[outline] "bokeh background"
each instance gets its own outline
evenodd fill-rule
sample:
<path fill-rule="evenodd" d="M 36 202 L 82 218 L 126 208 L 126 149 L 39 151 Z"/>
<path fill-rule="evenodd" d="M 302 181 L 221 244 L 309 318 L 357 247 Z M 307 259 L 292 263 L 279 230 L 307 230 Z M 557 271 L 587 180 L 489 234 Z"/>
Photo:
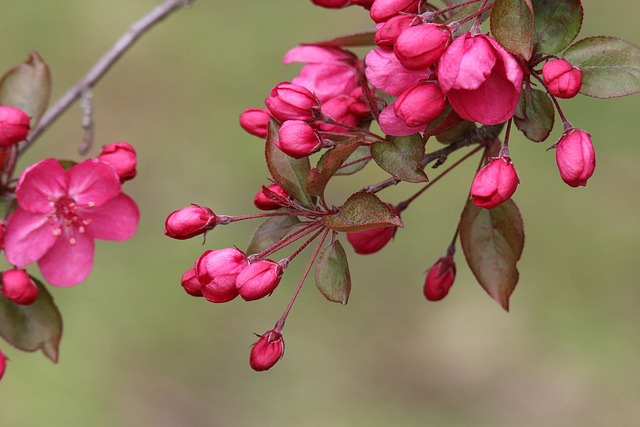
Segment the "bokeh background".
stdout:
<path fill-rule="evenodd" d="M 560 180 L 553 153 L 544 150 L 561 135 L 558 125 L 548 142 L 536 145 L 515 134 L 509 148 L 522 180 L 515 197 L 524 218 L 527 240 L 519 268 L 522 277 L 511 299 L 511 313 L 505 313 L 476 283 L 458 250 L 458 278 L 447 299 L 435 304 L 425 301 L 421 291 L 425 270 L 443 255 L 455 228 L 476 161 L 469 162 L 433 188 L 403 215 L 406 227 L 384 251 L 363 258 L 348 250 L 354 287 L 347 307 L 326 302 L 310 280 L 304 287 L 285 328 L 286 355 L 271 371 L 256 374 L 247 365 L 253 335 L 270 329 L 284 309 L 306 264 L 304 253 L 289 267 L 278 290 L 266 300 L 215 305 L 187 295 L 178 284 L 181 275 L 205 249 L 245 246 L 257 223 L 245 222 L 215 229 L 206 240 L 174 241 L 162 235 L 166 215 L 190 203 L 204 204 L 225 215 L 253 213 L 252 197 L 267 178 L 262 141 L 243 132 L 237 117 L 247 107 L 261 107 L 271 87 L 296 75 L 299 65 L 282 66 L 282 55 L 297 43 L 321 40 L 371 27 L 367 13 L 357 7 L 336 11 L 319 9 L 306 0 L 239 1 L 235 0 L 198 1 L 153 29 L 117 64 L 94 91 L 97 140 L 91 156 L 105 143 L 128 140 L 139 154 L 138 177 L 124 186 L 139 204 L 142 216 L 137 236 L 125 243 L 97 241 L 95 268 L 87 281 L 73 288 L 51 289 L 65 323 L 59 364 L 53 364 L 40 353 L 26 354 L 0 341 L 0 347 L 11 359 L 0 387 L 0 426 L 386 426 L 575 426 L 634 425 L 640 422 L 640 217 L 640 144 L 640 96 L 603 100 L 582 97 L 560 102 L 573 124 L 590 132 L 596 147 L 598 167 L 587 188 L 571 189 Z M 0 1 L 0 70 L 6 70 L 36 49 L 52 67 L 55 100 L 74 84 L 132 23 L 160 2 L 155 0 Z M 582 0 L 586 12 L 581 36 L 615 35 L 638 44 L 637 6 L 624 0 Z M 76 159 L 81 139 L 80 111 L 76 105 L 23 157 L 20 168 L 49 156 Z M 337 204 L 343 196 L 382 177 L 370 165 L 360 179 L 337 179 L 330 189 Z M 395 203 L 415 189 L 401 185 L 380 194 Z"/>

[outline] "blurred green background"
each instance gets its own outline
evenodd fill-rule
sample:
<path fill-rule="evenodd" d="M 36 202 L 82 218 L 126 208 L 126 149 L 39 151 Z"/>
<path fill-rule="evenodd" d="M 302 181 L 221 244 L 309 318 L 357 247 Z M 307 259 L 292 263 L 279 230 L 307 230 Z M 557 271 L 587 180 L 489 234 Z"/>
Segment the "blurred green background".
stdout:
<path fill-rule="evenodd" d="M 198 1 L 153 29 L 117 64 L 94 91 L 97 140 L 91 156 L 105 143 L 128 140 L 139 154 L 138 177 L 124 188 L 139 204 L 142 216 L 137 236 L 125 243 L 97 241 L 95 268 L 87 281 L 75 287 L 50 289 L 65 321 L 59 364 L 53 364 L 42 355 L 19 352 L 2 341 L 0 347 L 11 359 L 0 385 L 0 426 L 385 426 L 573 426 L 634 425 L 640 421 L 640 256 L 640 146 L 640 96 L 603 100 L 581 97 L 560 103 L 575 126 L 591 132 L 599 162 L 587 188 L 571 189 L 560 180 L 553 153 L 544 150 L 561 135 L 558 124 L 550 140 L 537 145 L 515 135 L 509 147 L 522 181 L 514 197 L 521 209 L 528 237 L 519 267 L 521 278 L 507 314 L 477 285 L 458 250 L 458 278 L 447 299 L 429 304 L 422 296 L 423 272 L 443 255 L 455 228 L 476 161 L 469 162 L 433 188 L 402 216 L 407 226 L 383 252 L 359 257 L 348 248 L 354 290 L 346 307 L 324 301 L 310 280 L 304 287 L 285 327 L 286 355 L 271 371 L 256 374 L 247 365 L 253 334 L 270 330 L 284 309 L 311 254 L 306 252 L 288 269 L 277 291 L 269 299 L 248 303 L 238 300 L 218 306 L 187 295 L 179 285 L 180 276 L 204 250 L 245 245 L 257 223 L 245 222 L 215 229 L 206 240 L 174 241 L 162 235 L 166 215 L 190 203 L 202 204 L 226 215 L 253 213 L 252 197 L 267 178 L 262 142 L 239 128 L 238 115 L 247 107 L 261 107 L 271 87 L 295 76 L 300 66 L 282 66 L 281 56 L 297 43 L 316 41 L 371 27 L 368 14 L 358 7 L 335 12 L 314 7 L 308 0 L 238 1 L 234 0 Z M 160 2 L 154 0 L 68 1 L 0 1 L 0 70 L 6 70 L 36 49 L 52 67 L 55 100 L 74 84 L 132 23 Z M 639 44 L 635 2 L 583 0 L 585 19 L 580 38 L 600 34 L 617 36 Z M 76 151 L 81 142 L 80 111 L 76 105 L 22 158 L 20 169 L 47 156 L 79 159 Z M 381 177 L 371 165 L 360 179 L 340 179 L 330 188 L 336 199 Z M 397 202 L 415 190 L 408 184 L 381 193 L 388 202 Z"/>

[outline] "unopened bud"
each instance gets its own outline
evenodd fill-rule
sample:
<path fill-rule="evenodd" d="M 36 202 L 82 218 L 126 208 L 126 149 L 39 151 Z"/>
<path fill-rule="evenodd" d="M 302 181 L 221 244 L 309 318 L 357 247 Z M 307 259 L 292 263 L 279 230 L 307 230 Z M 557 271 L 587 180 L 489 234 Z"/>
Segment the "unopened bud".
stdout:
<path fill-rule="evenodd" d="M 1 291 L 6 298 L 20 305 L 29 305 L 36 301 L 39 291 L 34 281 L 32 280 L 24 269 L 16 269 L 14 270 L 8 270 L 2 273 L 2 286 Z"/>
<path fill-rule="evenodd" d="M 427 299 L 431 301 L 437 301 L 443 299 L 448 293 L 454 281 L 456 272 L 455 264 L 451 255 L 447 255 L 442 257 L 432 266 L 427 275 L 424 287 L 424 294 Z"/>
<path fill-rule="evenodd" d="M 574 67 L 567 61 L 563 59 L 547 61 L 543 67 L 542 72 L 544 82 L 550 94 L 559 98 L 571 98 L 578 94 L 580 90 L 582 82 L 582 73 L 579 69 Z"/>
<path fill-rule="evenodd" d="M 198 279 L 195 272 L 195 268 L 193 268 L 186 271 L 183 275 L 181 279 L 181 284 L 185 291 L 190 295 L 198 297 L 202 297 L 202 285 Z"/>
<path fill-rule="evenodd" d="M 420 3 L 420 0 L 375 0 L 371 6 L 370 13 L 371 18 L 377 23 L 386 21 L 395 16 L 404 13 L 414 14 L 418 13 L 418 7 Z"/>
<path fill-rule="evenodd" d="M 120 142 L 107 145 L 102 149 L 98 157 L 98 160 L 108 163 L 114 167 L 121 181 L 122 182 L 133 179 L 137 173 L 136 169 L 137 163 L 137 159 L 135 149 L 129 144 L 125 142 Z"/>
<path fill-rule="evenodd" d="M 556 161 L 563 181 L 572 187 L 585 186 L 588 180 L 593 174 L 595 167 L 595 153 L 591 139 L 589 134 L 583 130 L 576 129 L 572 129 L 564 133 L 556 145 Z"/>
<path fill-rule="evenodd" d="M 260 338 L 252 347 L 250 354 L 250 366 L 256 371 L 262 371 L 270 369 L 273 366 L 282 358 L 284 351 L 284 342 L 281 333 L 275 330 L 271 330 L 262 335 L 258 335 Z"/>
<path fill-rule="evenodd" d="M 268 125 L 271 116 L 268 109 L 264 108 L 264 109 L 251 108 L 245 110 L 240 116 L 240 125 L 244 130 L 253 135 L 262 138 L 266 138 Z"/>
<path fill-rule="evenodd" d="M 379 46 L 389 47 L 392 48 L 397 38 L 405 29 L 409 28 L 415 17 L 411 15 L 399 15 L 391 18 L 388 21 L 380 23 L 375 26 L 377 30 L 374 37 L 374 42 Z"/>
<path fill-rule="evenodd" d="M 270 96 L 264 101 L 272 116 L 282 123 L 288 120 L 311 120 L 313 116 L 312 108 L 319 107 L 318 101 L 311 91 L 304 87 L 293 83 L 284 82 L 275 86 L 271 91 Z"/>
<path fill-rule="evenodd" d="M 372 254 L 380 250 L 392 239 L 398 227 L 392 226 L 386 227 L 374 228 L 357 232 L 351 232 L 347 233 L 347 239 L 354 249 L 356 253 L 365 255 L 368 254 Z"/>
<path fill-rule="evenodd" d="M 227 302 L 237 297 L 238 293 L 236 286 L 236 280 L 238 276 L 249 264 L 247 259 L 244 253 L 236 248 L 227 248 L 211 251 L 207 251 L 195 262 L 195 272 L 198 279 L 202 285 L 201 291 L 203 296 L 209 301 L 217 303 Z"/>
<path fill-rule="evenodd" d="M 30 129 L 30 119 L 28 115 L 21 110 L 8 106 L 0 106 L 0 147 L 8 147 L 21 141 L 25 140 Z"/>
<path fill-rule="evenodd" d="M 277 263 L 271 260 L 266 259 L 262 259 L 254 262 L 240 272 L 237 277 L 236 284 L 237 289 L 243 299 L 249 301 L 260 299 L 269 295 L 273 292 L 280 282 L 283 272 L 282 267 Z"/>
<path fill-rule="evenodd" d="M 490 163 L 478 171 L 473 181 L 471 189 L 471 194 L 475 206 L 491 209 L 510 198 L 516 190 L 519 180 L 516 170 L 509 157 L 498 157 L 493 159 Z"/>
<path fill-rule="evenodd" d="M 441 56 L 451 40 L 451 33 L 446 25 L 432 24 L 424 24 L 406 28 L 397 38 L 394 45 L 394 51 L 397 57 L 405 68 L 413 70 L 419 70 L 427 68 L 436 63 Z"/>
<path fill-rule="evenodd" d="M 412 127 L 422 126 L 427 124 L 439 117 L 446 107 L 447 101 L 439 86 L 433 82 L 422 82 L 406 90 L 394 101 L 393 106 L 395 114 L 406 122 L 407 126 Z"/>
<path fill-rule="evenodd" d="M 307 156 L 319 150 L 322 146 L 322 139 L 316 130 L 315 130 L 307 123 L 301 120 L 286 120 L 279 129 L 279 134 L 278 138 L 275 142 L 279 149 L 286 154 L 294 158 L 299 159 Z"/>
<path fill-rule="evenodd" d="M 273 192 L 277 196 L 279 196 L 285 199 L 289 199 L 289 196 L 282 187 L 276 184 L 272 184 L 264 188 L 262 188 L 256 195 L 254 199 L 254 203 L 257 208 L 261 210 L 271 210 L 278 209 L 284 206 L 284 204 L 274 199 Z"/>
<path fill-rule="evenodd" d="M 191 205 L 170 214 L 167 218 L 165 224 L 165 235 L 172 238 L 181 240 L 188 239 L 206 232 L 214 228 L 216 224 L 216 216 L 211 209 L 197 205 Z"/>

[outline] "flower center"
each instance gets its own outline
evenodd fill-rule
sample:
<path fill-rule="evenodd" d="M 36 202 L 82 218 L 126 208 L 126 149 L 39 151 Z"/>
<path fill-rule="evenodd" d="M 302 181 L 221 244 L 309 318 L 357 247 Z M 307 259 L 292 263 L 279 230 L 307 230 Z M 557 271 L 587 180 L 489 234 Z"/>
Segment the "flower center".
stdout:
<path fill-rule="evenodd" d="M 76 227 L 79 233 L 85 233 L 87 227 L 90 223 L 92 219 L 85 219 L 81 217 L 78 211 L 78 206 L 74 200 L 67 196 L 63 196 L 57 199 L 50 198 L 50 201 L 53 202 L 54 209 L 48 216 L 51 225 L 59 225 L 53 229 L 52 234 L 57 237 L 63 235 L 63 228 Z M 72 235 L 69 239 L 69 243 L 73 245 L 77 243 L 76 239 Z M 91 207 L 95 205 L 93 202 L 89 202 L 86 206 Z"/>

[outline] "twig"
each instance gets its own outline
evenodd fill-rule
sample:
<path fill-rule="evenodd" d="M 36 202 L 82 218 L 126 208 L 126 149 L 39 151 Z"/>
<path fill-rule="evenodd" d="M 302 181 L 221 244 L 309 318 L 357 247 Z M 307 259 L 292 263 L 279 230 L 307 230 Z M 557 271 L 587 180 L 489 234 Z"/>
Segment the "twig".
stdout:
<path fill-rule="evenodd" d="M 80 101 L 83 114 L 82 121 L 82 125 L 84 132 L 83 142 L 78 150 L 79 154 L 83 156 L 87 154 L 93 144 L 94 136 L 93 109 L 93 94 L 91 88 L 87 88 L 81 92 L 81 101 Z"/>
<path fill-rule="evenodd" d="M 152 27 L 178 9 L 190 6 L 194 0 L 166 0 L 138 21 L 133 24 L 125 34 L 118 39 L 114 45 L 93 67 L 79 82 L 62 96 L 44 115 L 38 125 L 31 133 L 28 139 L 20 144 L 19 151 L 21 153 L 28 149 L 49 126 L 53 123 L 88 89 L 92 88 L 127 50 L 145 33 Z"/>

